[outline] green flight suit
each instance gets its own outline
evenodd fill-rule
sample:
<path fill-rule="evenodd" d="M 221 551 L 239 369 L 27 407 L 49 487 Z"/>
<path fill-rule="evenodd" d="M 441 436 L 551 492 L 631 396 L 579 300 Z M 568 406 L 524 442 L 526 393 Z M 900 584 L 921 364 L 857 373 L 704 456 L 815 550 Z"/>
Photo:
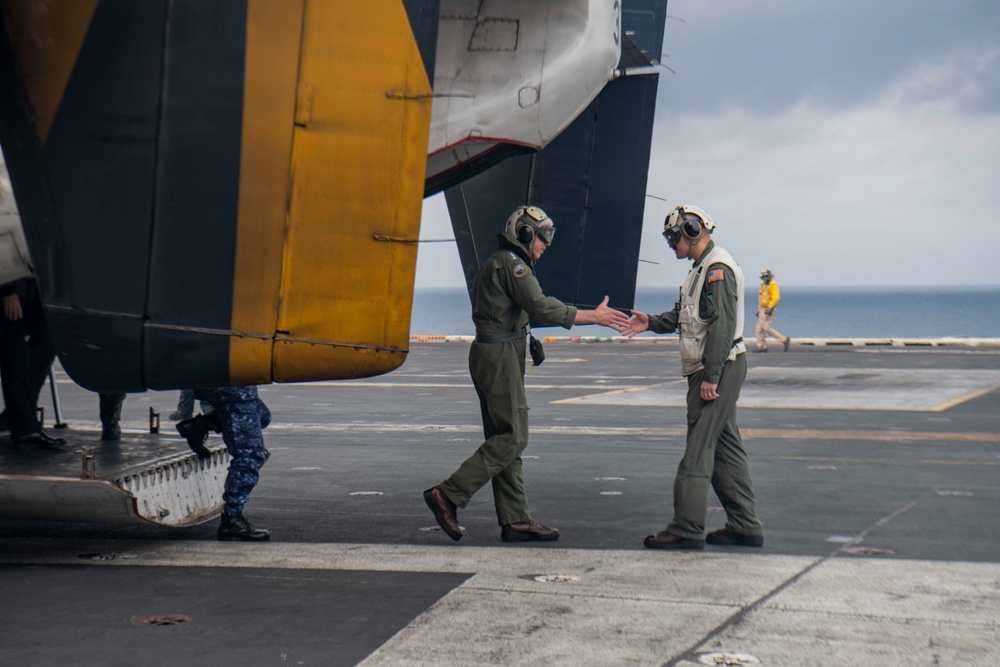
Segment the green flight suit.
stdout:
<path fill-rule="evenodd" d="M 471 291 L 474 322 L 478 339 L 471 344 L 469 360 L 470 373 L 480 401 L 485 440 L 476 451 L 440 486 L 447 497 L 459 508 L 465 508 L 474 494 L 488 482 L 492 482 L 497 517 L 500 526 L 531 520 L 523 483 L 521 455 L 528 442 L 528 407 L 524 384 L 526 340 L 525 328 L 531 316 L 539 325 L 572 327 L 577 309 L 543 293 L 538 281 L 527 249 L 506 233 L 498 234 L 499 248 L 481 267 L 474 280 Z M 512 338 L 501 342 L 482 342 L 505 337 Z"/>
<path fill-rule="evenodd" d="M 735 276 L 729 267 L 722 263 L 708 266 L 707 271 L 723 270 L 723 279 L 705 283 L 699 298 L 699 316 L 704 320 L 711 320 L 707 333 L 703 360 L 704 368 L 688 376 L 686 448 L 674 481 L 674 517 L 667 527 L 668 532 L 689 539 L 703 539 L 707 509 L 707 493 L 709 481 L 720 500 L 727 516 L 726 529 L 744 535 L 762 535 L 762 527 L 755 513 L 755 503 L 747 457 L 736 422 L 736 405 L 747 370 L 746 353 L 737 354 L 733 361 L 727 361 L 734 340 L 737 298 Z M 677 310 L 650 316 L 649 329 L 657 333 L 672 333 L 678 329 Z M 712 401 L 703 401 L 699 392 L 703 381 L 718 385 L 718 398 Z M 715 246 L 711 241 L 701 256 L 706 258 Z"/>

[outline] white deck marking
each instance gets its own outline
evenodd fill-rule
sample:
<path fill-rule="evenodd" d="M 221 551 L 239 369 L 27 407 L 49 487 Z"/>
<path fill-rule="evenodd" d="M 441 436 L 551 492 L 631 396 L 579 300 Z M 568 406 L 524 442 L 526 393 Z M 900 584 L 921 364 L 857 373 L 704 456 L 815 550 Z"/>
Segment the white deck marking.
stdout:
<path fill-rule="evenodd" d="M 894 442 L 981 442 L 1000 443 L 1000 433 L 885 430 L 857 429 L 849 430 L 741 428 L 741 434 L 745 439 L 840 440 Z M 318 435 L 351 432 L 402 433 L 458 433 L 469 434 L 470 438 L 448 438 L 443 441 L 463 446 L 482 437 L 482 426 L 478 424 L 428 424 L 396 422 L 348 422 L 328 423 L 301 422 L 297 423 L 273 423 L 267 428 L 268 433 L 279 432 L 286 435 Z M 534 435 L 589 436 L 611 438 L 683 438 L 687 435 L 685 427 L 634 427 L 559 425 L 533 425 L 531 430 Z M 99 422 L 87 420 L 66 420 L 71 430 L 85 432 L 100 432 Z M 139 421 L 122 421 L 123 432 L 143 432 L 144 423 Z M 800 460 L 836 460 L 826 458 L 820 459 L 804 458 Z M 539 458 L 525 454 L 524 459 Z"/>
<path fill-rule="evenodd" d="M 740 408 L 845 409 L 920 411 L 941 411 L 1000 387 L 1000 372 L 989 370 L 894 369 L 866 368 L 853 371 L 840 368 L 796 368 L 760 367 L 751 369 L 741 392 L 739 403 Z M 681 407 L 686 404 L 687 383 L 665 383 L 639 388 L 626 388 L 558 401 L 565 404 L 614 405 Z"/>

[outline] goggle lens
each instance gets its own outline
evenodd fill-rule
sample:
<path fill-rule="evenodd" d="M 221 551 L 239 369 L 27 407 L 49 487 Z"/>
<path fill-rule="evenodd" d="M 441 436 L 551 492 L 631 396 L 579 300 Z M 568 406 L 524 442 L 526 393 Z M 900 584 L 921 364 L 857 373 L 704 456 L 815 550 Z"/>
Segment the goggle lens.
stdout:
<path fill-rule="evenodd" d="M 551 245 L 554 238 L 555 232 L 555 226 L 543 226 L 538 229 L 537 234 L 547 245 Z"/>
<path fill-rule="evenodd" d="M 663 232 L 663 235 L 668 244 L 671 249 L 675 249 L 678 242 L 679 242 L 681 234 L 680 229 L 675 227 L 668 229 Z"/>

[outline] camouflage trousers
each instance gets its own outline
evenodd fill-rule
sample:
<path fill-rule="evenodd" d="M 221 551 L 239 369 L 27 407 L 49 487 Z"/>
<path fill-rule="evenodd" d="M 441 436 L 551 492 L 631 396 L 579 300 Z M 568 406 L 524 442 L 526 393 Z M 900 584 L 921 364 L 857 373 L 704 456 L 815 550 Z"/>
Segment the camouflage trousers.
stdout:
<path fill-rule="evenodd" d="M 266 459 L 262 430 L 268 426 L 271 420 L 271 413 L 260 399 L 256 386 L 216 387 L 195 389 L 195 397 L 211 405 L 219 420 L 223 439 L 231 458 L 223 493 L 224 511 L 228 516 L 241 513 L 253 489 L 259 481 L 259 471 Z"/>

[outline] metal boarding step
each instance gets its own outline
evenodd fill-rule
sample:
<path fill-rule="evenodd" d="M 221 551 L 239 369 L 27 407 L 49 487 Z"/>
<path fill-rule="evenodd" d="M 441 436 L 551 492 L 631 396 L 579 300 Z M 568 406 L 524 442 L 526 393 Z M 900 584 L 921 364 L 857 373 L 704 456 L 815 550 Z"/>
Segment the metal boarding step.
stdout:
<path fill-rule="evenodd" d="M 0 518 L 124 524 L 151 524 L 173 527 L 197 525 L 216 518 L 221 512 L 223 486 L 228 471 L 229 455 L 219 441 L 209 443 L 213 456 L 201 460 L 179 441 L 150 434 L 125 434 L 121 443 L 90 443 L 91 438 L 79 438 L 68 432 L 66 446 L 57 452 L 51 449 L 11 450 L 4 447 L 0 453 Z"/>

